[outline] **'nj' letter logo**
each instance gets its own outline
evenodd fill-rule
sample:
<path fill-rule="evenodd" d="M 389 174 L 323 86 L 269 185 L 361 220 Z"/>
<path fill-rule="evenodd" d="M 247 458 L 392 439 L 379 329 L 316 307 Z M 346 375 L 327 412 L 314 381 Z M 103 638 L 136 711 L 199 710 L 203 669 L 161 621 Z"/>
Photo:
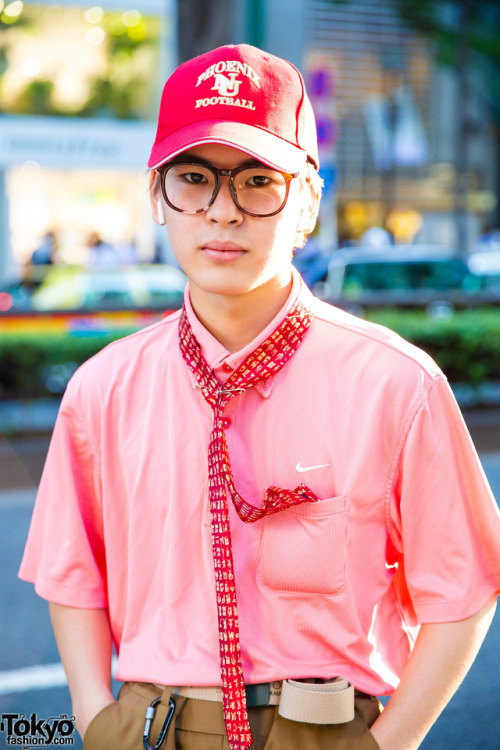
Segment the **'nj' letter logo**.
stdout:
<path fill-rule="evenodd" d="M 211 90 L 217 90 L 220 96 L 224 96 L 233 97 L 237 95 L 241 84 L 241 81 L 236 80 L 237 73 L 228 73 L 227 77 L 221 73 L 215 73 L 215 82 Z"/>

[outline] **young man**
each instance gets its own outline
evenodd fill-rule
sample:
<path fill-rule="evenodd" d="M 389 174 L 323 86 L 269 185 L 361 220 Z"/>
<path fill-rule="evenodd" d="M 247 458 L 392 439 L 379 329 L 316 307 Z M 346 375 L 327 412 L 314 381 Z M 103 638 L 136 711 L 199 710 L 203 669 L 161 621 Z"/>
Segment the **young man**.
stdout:
<path fill-rule="evenodd" d="M 61 407 L 39 493 L 21 573 L 51 604 L 52 620 L 85 749 L 180 748 L 354 749 L 415 750 L 465 675 L 488 629 L 500 584 L 500 525 L 498 511 L 445 377 L 427 356 L 389 331 L 354 318 L 312 297 L 291 265 L 292 253 L 314 226 L 319 195 L 314 117 L 299 73 L 291 64 L 244 44 L 216 49 L 181 66 L 166 83 L 150 162 L 153 218 L 167 227 L 174 252 L 189 279 L 183 310 L 103 350 L 79 370 L 69 385 Z M 116 702 L 109 687 L 112 642 L 118 653 L 117 678 L 126 682 Z M 383 714 L 374 695 L 393 694 Z"/>

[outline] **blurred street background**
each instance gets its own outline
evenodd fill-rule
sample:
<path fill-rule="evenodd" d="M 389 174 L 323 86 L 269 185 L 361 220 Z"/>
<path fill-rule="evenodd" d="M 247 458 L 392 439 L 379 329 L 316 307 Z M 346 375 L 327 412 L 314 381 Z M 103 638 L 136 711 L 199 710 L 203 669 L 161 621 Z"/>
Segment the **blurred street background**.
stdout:
<path fill-rule="evenodd" d="M 173 257 L 166 232 L 150 219 L 146 163 L 155 132 L 155 121 L 163 82 L 178 63 L 221 44 L 249 42 L 290 60 L 303 72 L 316 115 L 324 192 L 317 229 L 294 261 L 314 293 L 352 313 L 389 326 L 430 353 L 445 371 L 460 404 L 498 502 L 500 495 L 500 5 L 497 0 L 103 0 L 97 5 L 81 0 L 33 2 L 0 0 L 0 540 L 2 575 L 0 579 L 0 713 L 37 713 L 40 718 L 72 713 L 44 601 L 16 578 L 38 483 L 61 396 L 76 367 L 110 341 L 145 326 L 180 306 L 186 278 Z M 425 750 L 500 748 L 500 618 L 498 613 L 482 652 L 461 689 L 422 746 Z M 0 730 L 0 748 L 7 746 L 4 733 Z"/>

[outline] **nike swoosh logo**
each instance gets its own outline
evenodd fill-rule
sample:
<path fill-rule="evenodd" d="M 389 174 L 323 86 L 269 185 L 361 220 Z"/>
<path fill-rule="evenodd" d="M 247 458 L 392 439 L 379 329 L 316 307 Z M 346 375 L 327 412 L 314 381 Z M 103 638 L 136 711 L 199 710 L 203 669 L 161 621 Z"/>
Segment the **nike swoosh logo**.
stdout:
<path fill-rule="evenodd" d="M 301 472 L 311 471 L 314 470 L 327 467 L 331 465 L 330 464 L 326 464 L 313 466 L 309 466 L 305 467 L 301 466 L 301 462 L 299 461 L 296 466 L 296 471 Z"/>

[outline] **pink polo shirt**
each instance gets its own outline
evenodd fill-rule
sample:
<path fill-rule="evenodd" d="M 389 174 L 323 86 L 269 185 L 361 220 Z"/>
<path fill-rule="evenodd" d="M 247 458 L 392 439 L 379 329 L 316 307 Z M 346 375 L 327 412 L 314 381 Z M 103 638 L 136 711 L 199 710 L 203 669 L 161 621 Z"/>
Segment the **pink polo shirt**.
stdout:
<path fill-rule="evenodd" d="M 188 316 L 206 359 L 222 381 L 281 322 L 299 293 L 316 314 L 310 328 L 294 357 L 270 382 L 235 397 L 226 408 L 226 432 L 236 486 L 246 501 L 259 506 L 269 485 L 292 489 L 304 481 L 320 498 L 248 525 L 241 522 L 231 506 L 231 526 L 245 682 L 256 683 L 286 678 L 346 676 L 359 689 L 379 696 L 396 688 L 419 623 L 459 620 L 476 613 L 500 586 L 500 523 L 498 510 L 446 379 L 429 357 L 387 330 L 358 319 L 313 298 L 295 274 L 291 296 L 275 320 L 244 350 L 230 355 L 197 320 L 187 299 Z M 20 576 L 34 583 L 41 597 L 67 606 L 108 609 L 118 656 L 117 678 L 175 685 L 220 685 L 217 624 L 207 481 L 207 452 L 213 412 L 194 383 L 178 348 L 178 312 L 160 322 L 109 346 L 79 369 L 70 383 L 62 403 L 40 487 Z"/>

